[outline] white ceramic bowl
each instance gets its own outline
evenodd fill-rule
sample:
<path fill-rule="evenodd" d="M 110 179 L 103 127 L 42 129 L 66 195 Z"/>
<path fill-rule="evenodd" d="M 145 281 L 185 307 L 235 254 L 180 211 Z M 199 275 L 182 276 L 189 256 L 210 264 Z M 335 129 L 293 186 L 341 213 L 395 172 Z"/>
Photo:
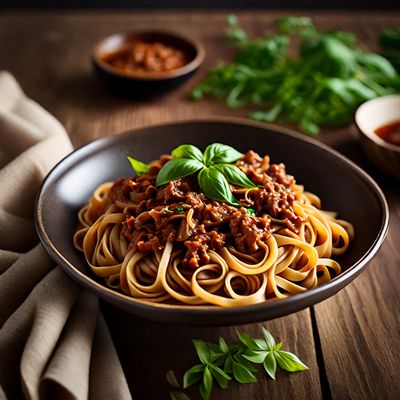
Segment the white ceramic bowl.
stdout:
<path fill-rule="evenodd" d="M 375 134 L 375 130 L 380 127 L 393 122 L 400 121 L 400 95 L 396 94 L 381 97 L 370 100 L 360 105 L 355 114 L 355 121 L 358 128 L 360 139 L 365 152 L 374 164 L 383 171 L 393 176 L 400 178 L 400 146 L 395 145 L 387 142 Z"/>

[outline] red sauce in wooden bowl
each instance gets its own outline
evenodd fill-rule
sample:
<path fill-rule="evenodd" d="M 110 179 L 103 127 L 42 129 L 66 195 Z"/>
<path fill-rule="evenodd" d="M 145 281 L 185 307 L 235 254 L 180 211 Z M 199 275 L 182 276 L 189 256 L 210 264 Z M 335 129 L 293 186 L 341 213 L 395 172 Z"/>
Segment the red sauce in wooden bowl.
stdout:
<path fill-rule="evenodd" d="M 375 133 L 381 138 L 387 142 L 395 145 L 400 146 L 400 121 L 396 121 L 388 124 L 386 124 L 376 129 L 375 128 Z"/>

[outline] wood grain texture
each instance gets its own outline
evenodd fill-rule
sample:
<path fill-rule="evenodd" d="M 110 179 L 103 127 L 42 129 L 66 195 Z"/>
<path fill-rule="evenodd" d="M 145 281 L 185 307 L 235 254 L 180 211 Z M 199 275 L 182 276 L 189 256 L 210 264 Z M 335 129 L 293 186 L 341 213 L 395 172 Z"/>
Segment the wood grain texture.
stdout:
<path fill-rule="evenodd" d="M 187 101 L 186 94 L 217 59 L 230 59 L 233 49 L 226 45 L 223 34 L 227 12 L 156 12 L 132 12 L 27 13 L 7 12 L 0 15 L 0 69 L 7 69 L 15 75 L 27 93 L 60 119 L 69 132 L 74 145 L 78 146 L 97 138 L 156 123 L 212 116 L 246 116 L 246 110 L 229 110 L 222 104 L 209 101 L 195 102 Z M 340 129 L 324 129 L 318 139 L 334 147 L 368 169 L 383 188 L 389 200 L 391 211 L 390 231 L 382 250 L 363 274 L 339 294 L 315 307 L 311 319 L 310 309 L 268 323 L 267 326 L 277 338 L 283 340 L 287 349 L 298 353 L 311 368 L 308 372 L 291 375 L 280 373 L 275 382 L 264 377 L 260 371 L 259 383 L 244 385 L 231 384 L 227 391 L 216 391 L 215 399 L 319 399 L 323 397 L 337 399 L 393 399 L 399 397 L 400 387 L 396 374 L 400 364 L 396 358 L 400 344 L 399 321 L 399 303 L 400 281 L 397 277 L 400 257 L 400 208 L 399 187 L 373 169 L 361 153 L 354 126 Z M 175 92 L 150 101 L 134 101 L 118 97 L 109 92 L 92 73 L 90 62 L 91 50 L 97 40 L 112 32 L 130 29 L 149 28 L 169 28 L 189 34 L 203 42 L 207 53 L 205 64 L 196 76 Z M 216 328 L 196 328 L 162 325 L 135 318 L 104 304 L 104 310 L 134 395 L 136 399 L 168 399 L 168 388 L 165 377 L 167 370 L 174 369 L 179 375 L 195 361 L 190 338 L 214 340 L 220 335 L 233 340 L 236 327 Z M 338 27 L 355 32 L 366 46 L 376 48 L 376 34 L 386 25 L 400 26 L 399 13 L 365 12 L 307 12 L 315 20 L 318 26 L 326 29 Z M 257 11 L 238 13 L 242 24 L 251 34 L 258 35 L 271 29 L 271 20 L 286 13 Z M 257 335 L 262 324 L 245 325 L 239 329 Z"/>

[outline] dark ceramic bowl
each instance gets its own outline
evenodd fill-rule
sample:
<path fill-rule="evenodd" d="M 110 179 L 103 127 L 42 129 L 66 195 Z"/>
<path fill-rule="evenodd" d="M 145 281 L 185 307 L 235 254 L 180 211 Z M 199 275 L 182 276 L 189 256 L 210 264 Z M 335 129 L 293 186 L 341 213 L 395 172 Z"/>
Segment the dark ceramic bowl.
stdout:
<path fill-rule="evenodd" d="M 181 84 L 194 74 L 204 60 L 205 51 L 202 45 L 197 41 L 173 32 L 155 31 L 147 31 L 143 32 L 134 32 L 116 33 L 105 38 L 98 43 L 94 48 L 92 58 L 94 69 L 103 80 L 113 89 L 123 94 L 135 97 L 156 95 L 173 89 Z M 151 43 L 158 42 L 175 47 L 183 51 L 187 57 L 188 61 L 184 66 L 165 72 L 155 72 L 141 73 L 125 72 L 112 66 L 103 60 L 105 56 L 122 48 L 131 42 L 137 40 Z"/>
<path fill-rule="evenodd" d="M 308 307 L 333 295 L 354 279 L 365 267 L 381 246 L 388 228 L 388 207 L 384 196 L 377 184 L 362 170 L 349 160 L 328 147 L 308 138 L 279 127 L 246 122 L 219 119 L 215 120 L 184 122 L 143 128 L 114 137 L 97 140 L 73 152 L 58 164 L 47 176 L 38 195 L 36 211 L 36 227 L 44 247 L 65 272 L 82 285 L 107 301 L 134 314 L 150 319 L 172 323 L 200 325 L 224 325 L 248 323 L 280 317 Z M 168 305 L 152 305 L 107 288 L 94 276 L 81 253 L 74 248 L 72 239 L 77 223 L 77 212 L 87 201 L 96 187 L 103 182 L 114 180 L 122 176 L 132 176 L 132 170 L 126 159 L 127 154 L 147 162 L 183 143 L 191 143 L 201 148 L 212 142 L 226 143 L 242 151 L 253 149 L 262 154 L 270 154 L 272 162 L 284 162 L 289 172 L 295 175 L 297 182 L 304 184 L 306 189 L 320 196 L 324 209 L 338 211 L 340 217 L 351 222 L 355 228 L 355 239 L 348 251 L 340 260 L 343 270 L 340 275 L 324 285 L 286 299 L 237 308 L 220 308 L 208 306 L 188 306 L 184 308 Z"/>

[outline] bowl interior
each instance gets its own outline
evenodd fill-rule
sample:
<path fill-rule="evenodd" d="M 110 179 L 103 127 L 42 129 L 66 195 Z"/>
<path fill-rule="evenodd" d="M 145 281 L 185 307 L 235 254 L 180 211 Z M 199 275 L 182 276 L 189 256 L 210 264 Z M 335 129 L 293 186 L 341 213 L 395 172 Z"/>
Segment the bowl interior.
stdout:
<path fill-rule="evenodd" d="M 56 166 L 44 182 L 37 204 L 37 227 L 41 238 L 47 249 L 68 273 L 101 296 L 130 311 L 150 318 L 189 323 L 213 323 L 220 324 L 241 323 L 281 316 L 308 306 L 333 294 L 356 276 L 366 262 L 378 248 L 386 232 L 387 214 L 385 199 L 376 184 L 364 173 L 350 162 L 326 147 L 292 134 L 287 134 L 276 128 L 257 125 L 222 121 L 189 122 L 146 128 L 112 138 L 95 141 L 73 153 Z M 99 184 L 125 176 L 132 176 L 133 172 L 126 157 L 130 155 L 145 162 L 158 158 L 162 153 L 168 153 L 175 147 L 183 143 L 191 143 L 202 149 L 211 142 L 227 143 L 241 151 L 252 149 L 263 155 L 269 154 L 272 162 L 286 164 L 287 169 L 306 189 L 321 197 L 323 209 L 338 211 L 339 217 L 351 222 L 355 228 L 355 239 L 347 253 L 339 259 L 344 272 L 327 284 L 292 298 L 246 307 L 246 313 L 242 308 L 230 309 L 218 309 L 211 307 L 189 307 L 183 311 L 173 307 L 166 310 L 140 303 L 96 284 L 96 278 L 87 265 L 83 255 L 74 248 L 72 239 L 77 223 L 77 212 Z"/>
<path fill-rule="evenodd" d="M 196 42 L 183 37 L 178 34 L 170 32 L 148 31 L 150 32 L 134 32 L 116 33 L 107 37 L 98 43 L 94 51 L 94 59 L 101 67 L 106 69 L 111 72 L 121 75 L 140 77 L 152 76 L 153 78 L 158 76 L 165 77 L 172 75 L 176 76 L 178 74 L 187 72 L 188 68 L 195 67 L 201 63 L 204 53 L 200 44 Z M 123 48 L 136 41 L 142 41 L 148 43 L 153 43 L 160 42 L 166 45 L 170 45 L 183 51 L 187 58 L 187 63 L 183 66 L 170 71 L 158 72 L 124 72 L 102 60 L 105 56 Z"/>
<path fill-rule="evenodd" d="M 375 134 L 376 129 L 390 123 L 395 122 L 400 120 L 400 95 L 391 95 L 389 96 L 385 96 L 370 100 L 361 105 L 356 112 L 355 117 L 355 121 L 362 133 L 363 133 L 370 139 L 383 146 L 392 148 L 400 152 L 400 148 L 385 141 Z"/>

